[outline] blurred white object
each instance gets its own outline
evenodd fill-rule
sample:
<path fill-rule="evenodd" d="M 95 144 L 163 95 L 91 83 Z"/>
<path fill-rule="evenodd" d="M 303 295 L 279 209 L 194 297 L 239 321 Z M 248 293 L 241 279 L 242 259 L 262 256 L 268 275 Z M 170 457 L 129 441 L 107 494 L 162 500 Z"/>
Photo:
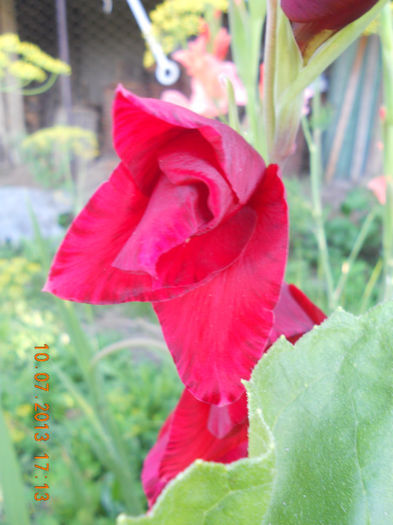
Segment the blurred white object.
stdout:
<path fill-rule="evenodd" d="M 110 14 L 112 11 L 113 5 L 112 0 L 103 0 L 103 10 L 106 14 Z"/>
<path fill-rule="evenodd" d="M 148 44 L 157 64 L 155 75 L 158 82 L 163 85 L 172 85 L 177 81 L 180 75 L 180 69 L 177 63 L 168 59 L 159 43 L 154 36 L 151 29 L 151 23 L 140 1 L 141 0 L 126 0 Z"/>
<path fill-rule="evenodd" d="M 72 208 L 71 200 L 68 196 L 61 192 L 20 186 L 5 186 L 0 189 L 0 201 L 2 205 L 0 208 L 0 245 L 7 244 L 17 245 L 24 239 L 34 239 L 34 229 L 29 209 L 33 211 L 43 237 L 48 238 L 59 237 L 64 235 L 64 228 L 58 224 L 59 215 L 70 212 Z"/>

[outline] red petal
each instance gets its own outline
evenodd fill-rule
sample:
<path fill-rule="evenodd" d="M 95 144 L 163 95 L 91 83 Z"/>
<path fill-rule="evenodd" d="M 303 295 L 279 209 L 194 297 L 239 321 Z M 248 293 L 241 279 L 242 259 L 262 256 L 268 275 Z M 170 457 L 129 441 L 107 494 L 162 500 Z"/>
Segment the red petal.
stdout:
<path fill-rule="evenodd" d="M 288 286 L 290 293 L 295 300 L 302 309 L 306 312 L 308 316 L 311 320 L 314 325 L 318 325 L 322 323 L 327 317 L 322 310 L 319 309 L 302 291 L 293 284 L 289 284 Z M 311 327 L 307 328 L 311 330 Z"/>
<path fill-rule="evenodd" d="M 188 139 L 187 130 L 197 130 L 205 140 L 207 148 L 212 147 L 222 174 L 227 180 L 241 203 L 245 203 L 253 193 L 263 174 L 265 165 L 259 154 L 237 133 L 229 127 L 217 121 L 200 116 L 184 108 L 160 100 L 138 97 L 119 86 L 114 105 L 114 140 L 116 149 L 120 157 L 129 168 L 139 188 L 147 195 L 151 192 L 159 176 L 158 160 L 161 149 L 173 141 L 178 152 L 182 151 L 183 140 Z"/>
<path fill-rule="evenodd" d="M 265 175 L 255 195 L 248 205 L 257 213 L 257 222 L 254 234 L 241 257 L 228 268 L 217 274 L 212 280 L 181 297 L 154 305 L 168 345 L 177 366 L 182 381 L 197 398 L 208 403 L 223 405 L 236 401 L 245 391 L 239 379 L 248 379 L 253 367 L 261 356 L 273 324 L 273 309 L 278 301 L 287 252 L 287 211 L 282 182 L 278 177 L 276 165 L 266 169 Z"/>
<path fill-rule="evenodd" d="M 239 256 L 252 235 L 255 224 L 255 214 L 251 208 L 244 207 L 240 209 L 229 186 L 215 166 L 205 142 L 199 135 L 190 135 L 182 141 L 182 150 L 179 152 L 176 145 L 164 148 L 160 156 L 159 164 L 163 174 L 158 181 L 153 191 L 142 219 L 114 262 L 114 266 L 125 271 L 143 271 L 158 279 L 167 286 L 177 286 L 197 283 L 232 263 Z"/>
<path fill-rule="evenodd" d="M 151 507 L 164 486 L 180 472 L 186 468 L 197 459 L 226 463 L 231 462 L 246 456 L 248 440 L 247 431 L 247 407 L 245 393 L 239 401 L 235 403 L 234 412 L 242 412 L 243 418 L 240 424 L 231 420 L 229 407 L 213 407 L 194 398 L 188 391 L 184 390 L 177 406 L 166 422 L 155 445 L 146 457 L 142 473 L 142 482 Z M 220 418 L 224 420 L 225 431 L 221 427 L 221 434 L 218 438 L 208 427 L 212 407 L 215 411 L 216 427 L 220 427 Z"/>
<path fill-rule="evenodd" d="M 205 404 L 195 399 L 189 391 L 185 390 L 174 412 L 169 416 L 160 433 L 156 443 L 145 460 L 142 476 L 143 485 L 149 501 L 149 505 L 153 504 L 157 497 L 168 482 L 198 458 L 206 460 L 228 463 L 247 456 L 247 432 L 248 424 L 246 395 L 244 394 L 234 403 L 221 407 Z M 321 322 L 327 317 L 294 285 L 283 284 L 280 299 L 274 311 L 276 320 L 268 346 L 280 335 L 284 335 L 293 342 L 315 325 Z"/>
<path fill-rule="evenodd" d="M 280 298 L 274 311 L 275 319 L 273 328 L 269 338 L 268 347 L 279 337 L 283 335 L 292 342 L 294 342 L 307 332 L 313 328 L 313 326 L 321 323 L 326 319 L 326 315 L 299 289 L 295 285 L 283 283 Z"/>
<path fill-rule="evenodd" d="M 207 425 L 208 431 L 220 440 L 230 433 L 235 425 L 242 425 L 247 422 L 247 398 L 245 392 L 236 402 L 220 407 L 216 405 L 210 405 L 209 415 Z"/>
<path fill-rule="evenodd" d="M 161 255 L 184 243 L 190 236 L 194 235 L 205 222 L 203 215 L 198 208 L 198 192 L 196 188 L 190 185 L 174 185 L 165 177 L 161 177 L 154 189 L 146 209 L 145 213 L 127 241 L 122 248 L 113 264 L 117 268 L 127 271 L 147 273 L 157 279 L 156 264 Z"/>
<path fill-rule="evenodd" d="M 143 273 L 136 274 L 122 271 L 112 266 L 114 260 L 141 219 L 145 211 L 148 200 L 137 188 L 125 166 L 121 163 L 113 173 L 109 181 L 104 183 L 96 192 L 72 224 L 55 257 L 44 290 L 52 293 L 61 298 L 75 301 L 99 304 L 117 303 L 133 300 L 157 300 L 174 296 L 183 292 L 182 288 L 164 289 L 148 275 Z"/>
<path fill-rule="evenodd" d="M 225 217 L 239 208 L 236 197 L 225 179 L 225 174 L 221 173 L 220 168 L 215 159 L 214 151 L 196 131 L 183 133 L 180 144 L 173 142 L 162 150 L 159 155 L 159 165 L 162 172 L 175 185 L 192 184 L 200 188 L 200 205 L 212 214 L 211 220 L 206 224 L 206 229 L 212 229 Z"/>
<path fill-rule="evenodd" d="M 161 257 L 157 266 L 157 270 L 160 280 L 170 286 L 186 286 L 209 279 L 216 273 L 223 270 L 235 261 L 240 256 L 247 245 L 254 231 L 256 222 L 256 214 L 252 208 L 245 206 L 234 215 L 209 232 L 199 236 L 194 236 L 184 243 Z"/>
<path fill-rule="evenodd" d="M 281 0 L 281 7 L 289 19 L 295 22 L 310 23 L 314 23 L 314 34 L 324 29 L 339 29 L 360 17 L 376 4 L 377 0 L 315 0 Z"/>
<path fill-rule="evenodd" d="M 254 228 L 252 212 L 246 209 L 239 211 L 235 218 L 227 219 L 242 207 L 230 184 L 234 180 L 234 185 L 245 200 L 263 175 L 264 163 L 260 156 L 237 134 L 226 126 L 156 100 L 140 99 L 120 89 L 115 104 L 115 137 L 126 163 L 116 170 L 109 182 L 101 186 L 71 227 L 54 262 L 45 290 L 51 291 L 60 297 L 83 302 L 104 303 L 144 300 L 158 301 L 178 296 L 200 284 L 239 258 Z M 228 230 L 231 221 L 238 227 L 237 238 L 229 239 Z M 196 251 L 215 255 L 196 262 Z M 236 159 L 232 162 L 232 146 L 238 148 Z M 223 172 L 221 163 L 228 164 L 228 173 Z M 139 190 L 136 179 L 150 196 Z M 192 264 L 186 262 L 185 257 L 193 257 Z M 175 135 L 179 140 L 168 144 Z M 218 250 L 217 239 L 223 250 Z"/>

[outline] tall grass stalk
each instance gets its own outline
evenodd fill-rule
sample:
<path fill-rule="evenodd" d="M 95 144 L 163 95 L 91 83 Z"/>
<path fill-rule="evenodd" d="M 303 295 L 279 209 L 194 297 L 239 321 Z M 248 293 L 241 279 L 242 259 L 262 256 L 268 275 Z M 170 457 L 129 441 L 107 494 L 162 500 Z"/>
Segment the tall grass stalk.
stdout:
<path fill-rule="evenodd" d="M 5 517 L 4 525 L 29 525 L 30 521 L 25 503 L 25 489 L 17 460 L 16 455 L 8 430 L 1 407 L 0 405 L 0 489 L 3 493 Z"/>
<path fill-rule="evenodd" d="M 360 251 L 362 248 L 369 232 L 371 226 L 374 220 L 377 215 L 377 208 L 373 208 L 368 215 L 363 224 L 353 246 L 350 254 L 347 260 L 343 262 L 341 274 L 338 283 L 333 295 L 334 304 L 335 306 L 339 305 L 343 292 L 354 263 L 358 256 Z"/>
<path fill-rule="evenodd" d="M 245 137 L 266 160 L 267 154 L 264 129 L 261 125 L 261 107 L 258 89 L 258 84 L 260 53 L 260 46 L 263 26 L 266 14 L 266 2 L 263 0 L 249 0 L 247 3 L 243 0 L 230 0 L 229 5 L 229 21 L 231 37 L 231 46 L 232 52 L 238 73 L 244 85 L 247 95 L 246 111 L 248 126 L 248 132 Z"/>

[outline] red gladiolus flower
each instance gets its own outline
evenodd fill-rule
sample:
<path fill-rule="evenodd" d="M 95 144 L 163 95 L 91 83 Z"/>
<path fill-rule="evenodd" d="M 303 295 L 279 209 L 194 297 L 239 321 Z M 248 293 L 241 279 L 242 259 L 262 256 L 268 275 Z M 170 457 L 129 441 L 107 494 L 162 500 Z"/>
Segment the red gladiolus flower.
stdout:
<path fill-rule="evenodd" d="M 109 180 L 98 189 L 71 226 L 55 258 L 44 289 L 64 299 L 99 304 L 138 300 L 153 302 L 166 339 L 182 380 L 195 397 L 203 401 L 223 405 L 236 401 L 244 393 L 239 378 L 248 379 L 251 370 L 260 357 L 273 324 L 273 310 L 279 297 L 287 253 L 287 209 L 283 186 L 276 166 L 265 167 L 263 159 L 240 135 L 222 123 L 202 117 L 185 109 L 159 100 L 139 98 L 119 87 L 114 106 L 114 142 L 121 161 Z"/>
<path fill-rule="evenodd" d="M 228 463 L 247 456 L 248 436 L 247 402 L 245 391 L 238 401 L 227 406 L 219 407 L 198 401 L 186 388 L 183 393 L 176 408 L 170 415 L 161 429 L 156 443 L 146 458 L 142 473 L 142 483 L 150 506 L 152 506 L 167 483 L 197 459 L 224 463 Z M 316 306 L 295 286 L 283 284 L 280 299 L 274 311 L 275 321 L 265 352 L 279 336 L 284 335 L 293 343 L 314 326 L 321 323 L 327 316 Z"/>
<path fill-rule="evenodd" d="M 223 407 L 219 407 L 199 401 L 186 389 L 185 389 L 175 409 L 167 419 L 159 434 L 157 442 L 149 453 L 145 461 L 142 473 L 142 483 L 148 500 L 149 506 L 153 505 L 156 499 L 168 482 L 197 459 L 224 463 L 228 463 L 247 456 L 248 439 L 247 402 L 245 393 L 237 402 Z"/>
<path fill-rule="evenodd" d="M 319 325 L 326 319 L 326 315 L 298 288 L 294 285 L 284 283 L 282 287 L 280 298 L 274 311 L 275 321 L 269 337 L 268 348 L 283 334 L 291 343 L 295 343 L 300 337 L 313 328 L 314 325 Z"/>
<path fill-rule="evenodd" d="M 289 19 L 294 22 L 306 23 L 314 25 L 314 31 L 318 32 L 325 29 L 337 30 L 352 22 L 363 15 L 376 4 L 378 0 L 326 0 L 322 1 L 318 0 L 281 0 L 281 6 L 284 12 Z"/>
<path fill-rule="evenodd" d="M 183 65 L 191 79 L 191 95 L 189 99 L 177 90 L 167 90 L 162 93 L 161 99 L 185 107 L 205 116 L 212 117 L 228 112 L 228 96 L 224 78 L 228 78 L 233 86 L 237 105 L 245 105 L 247 101 L 246 90 L 237 76 L 235 64 L 224 60 L 229 50 L 230 36 L 225 28 L 220 28 L 212 43 L 209 28 L 206 23 L 200 36 L 188 44 L 188 49 L 179 50 L 172 54 L 173 58 Z M 210 41 L 213 46 L 213 53 L 208 53 L 207 48 Z"/>
<path fill-rule="evenodd" d="M 296 39 L 303 54 L 310 40 L 316 35 L 325 30 L 337 31 L 355 20 L 359 18 L 375 5 L 378 0 L 326 0 L 322 1 L 318 0 L 281 0 L 281 6 L 284 12 L 291 22 L 295 23 L 294 31 Z"/>

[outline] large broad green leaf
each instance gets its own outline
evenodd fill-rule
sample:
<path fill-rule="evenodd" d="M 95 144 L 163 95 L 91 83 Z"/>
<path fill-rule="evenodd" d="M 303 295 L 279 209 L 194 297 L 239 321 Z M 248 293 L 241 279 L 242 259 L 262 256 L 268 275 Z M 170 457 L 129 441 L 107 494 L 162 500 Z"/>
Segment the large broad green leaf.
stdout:
<path fill-rule="evenodd" d="M 260 421 L 261 417 L 274 435 L 276 458 L 276 477 L 269 509 L 262 523 L 266 525 L 393 525 L 393 304 L 389 303 L 375 308 L 360 318 L 338 310 L 328 321 L 302 338 L 294 347 L 285 340 L 281 339 L 257 366 L 248 385 L 250 417 L 250 456 L 259 456 L 264 450 L 264 443 L 260 439 Z"/>
<path fill-rule="evenodd" d="M 340 310 L 324 323 L 305 336 L 294 346 L 281 338 L 257 365 L 247 386 L 249 401 L 250 429 L 250 457 L 228 466 L 197 461 L 167 486 L 150 514 L 136 518 L 119 516 L 118 525 L 393 525 L 393 302 L 376 307 L 363 317 L 357 317 Z"/>
<path fill-rule="evenodd" d="M 269 445 L 266 454 L 254 459 L 246 459 L 227 465 L 197 461 L 168 485 L 157 501 L 151 513 L 145 516 L 133 518 L 122 515 L 118 518 L 117 525 L 247 525 L 260 523 L 261 518 L 265 513 L 270 499 L 274 469 L 274 458 L 273 447 Z"/>

